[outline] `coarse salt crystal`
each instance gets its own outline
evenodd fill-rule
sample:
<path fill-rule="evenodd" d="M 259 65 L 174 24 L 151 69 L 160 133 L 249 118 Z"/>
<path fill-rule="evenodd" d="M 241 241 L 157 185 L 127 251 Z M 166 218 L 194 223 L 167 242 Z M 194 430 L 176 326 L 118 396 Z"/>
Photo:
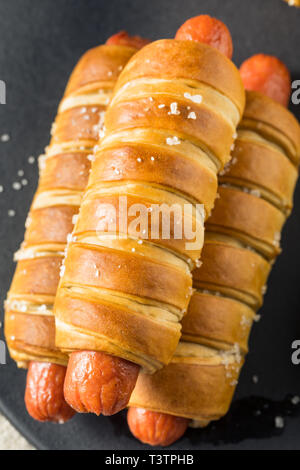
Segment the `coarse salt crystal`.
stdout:
<path fill-rule="evenodd" d="M 203 97 L 202 96 L 198 94 L 199 95 L 191 95 L 191 94 L 186 92 L 185 94 L 184 92 L 184 97 L 194 102 L 195 103 L 199 104 L 202 103 L 203 99 Z"/>
<path fill-rule="evenodd" d="M 251 194 L 257 197 L 261 197 L 261 192 L 257 189 L 251 189 L 250 192 Z"/>
<path fill-rule="evenodd" d="M 33 156 L 29 156 L 28 158 L 28 162 L 29 164 L 33 164 L 35 162 L 35 158 Z"/>
<path fill-rule="evenodd" d="M 276 416 L 275 419 L 275 427 L 280 429 L 284 428 L 284 423 L 285 425 L 283 417 L 279 416 Z"/>
<path fill-rule="evenodd" d="M 261 292 L 263 296 L 264 295 L 265 295 L 267 291 L 267 285 L 266 285 L 262 286 Z"/>
<path fill-rule="evenodd" d="M 15 190 L 20 190 L 22 186 L 21 185 L 19 182 L 15 182 L 12 184 L 12 188 Z"/>
<path fill-rule="evenodd" d="M 53 122 L 51 127 L 50 134 L 51 135 L 53 136 L 56 130 L 57 126 L 58 125 L 54 122 Z"/>
<path fill-rule="evenodd" d="M 192 112 L 189 113 L 187 117 L 188 119 L 192 119 L 196 120 L 196 113 L 192 111 Z"/>
<path fill-rule="evenodd" d="M 25 223 L 25 228 L 28 228 L 30 225 L 32 221 L 31 217 L 28 215 L 26 220 Z"/>
<path fill-rule="evenodd" d="M 275 246 L 279 246 L 281 238 L 281 233 L 279 232 L 275 232 L 274 236 L 274 240 L 273 243 Z"/>
<path fill-rule="evenodd" d="M 8 216 L 10 217 L 14 217 L 15 215 L 15 210 L 11 209 L 9 210 L 8 211 Z"/>
<path fill-rule="evenodd" d="M 294 405 L 298 405 L 300 402 L 300 397 L 296 395 L 295 396 L 291 398 L 291 403 Z"/>
<path fill-rule="evenodd" d="M 180 143 L 180 138 L 179 140 L 177 136 L 173 136 L 175 137 L 168 137 L 166 140 L 167 145 L 173 146 L 174 145 L 179 145 Z"/>
<path fill-rule="evenodd" d="M 179 115 L 180 113 L 179 109 L 178 111 L 178 106 L 177 102 L 172 102 L 170 105 L 170 111 L 167 113 L 170 115 Z"/>
<path fill-rule="evenodd" d="M 9 141 L 10 139 L 10 138 L 9 134 L 5 134 L 1 135 L 1 142 L 5 143 Z"/>
<path fill-rule="evenodd" d="M 47 306 L 44 304 L 40 305 L 37 309 L 38 311 L 43 312 L 47 311 Z"/>

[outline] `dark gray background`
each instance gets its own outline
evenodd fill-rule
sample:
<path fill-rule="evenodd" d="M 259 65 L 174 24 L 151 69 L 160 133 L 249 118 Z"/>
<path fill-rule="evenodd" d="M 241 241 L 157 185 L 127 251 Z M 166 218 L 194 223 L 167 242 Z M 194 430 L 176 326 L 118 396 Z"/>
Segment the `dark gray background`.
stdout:
<path fill-rule="evenodd" d="M 106 40 L 108 36 L 122 29 L 154 39 L 173 36 L 180 24 L 188 18 L 201 13 L 211 14 L 225 21 L 232 33 L 235 47 L 234 60 L 238 64 L 253 53 L 262 52 L 278 55 L 288 65 L 294 78 L 300 79 L 299 47 L 300 43 L 300 9 L 291 8 L 281 0 L 100 0 L 0 0 L 0 79 L 7 83 L 7 105 L 0 105 L 0 135 L 7 132 L 11 138 L 8 143 L 0 143 L 0 185 L 4 185 L 4 192 L 0 194 L 0 275 L 1 303 L 4 299 L 14 270 L 12 255 L 23 239 L 25 218 L 37 183 L 37 165 L 28 165 L 28 155 L 38 156 L 49 141 L 49 130 L 69 75 L 76 62 L 84 51 Z M 289 394 L 300 394 L 300 368 L 291 364 L 291 342 L 300 337 L 300 303 L 299 280 L 300 261 L 299 244 L 300 222 L 300 195 L 298 186 L 295 198 L 296 207 L 284 230 L 283 239 L 283 252 L 275 266 L 271 276 L 260 323 L 255 326 L 251 339 L 251 350 L 244 368 L 232 410 L 227 417 L 203 431 L 190 430 L 182 440 L 174 445 L 171 449 L 300 449 L 300 408 L 290 404 Z M 64 426 L 37 424 L 26 415 L 23 400 L 25 373 L 17 370 L 13 362 L 8 359 L 8 364 L 0 366 L 0 408 L 8 417 L 29 439 L 33 444 L 42 449 L 137 449 L 146 448 L 131 437 L 122 414 L 109 418 L 98 418 L 94 416 L 79 416 Z M 30 184 L 20 191 L 12 190 L 12 183 L 19 180 L 17 173 L 22 168 Z M 274 425 L 275 416 L 284 416 L 285 429 L 277 429 Z M 10 209 L 17 211 L 15 218 L 9 218 L 6 212 Z M 258 385 L 252 382 L 253 375 L 259 376 Z M 299 119 L 300 105 L 293 108 Z M 263 412 L 261 416 L 256 416 L 257 409 Z"/>

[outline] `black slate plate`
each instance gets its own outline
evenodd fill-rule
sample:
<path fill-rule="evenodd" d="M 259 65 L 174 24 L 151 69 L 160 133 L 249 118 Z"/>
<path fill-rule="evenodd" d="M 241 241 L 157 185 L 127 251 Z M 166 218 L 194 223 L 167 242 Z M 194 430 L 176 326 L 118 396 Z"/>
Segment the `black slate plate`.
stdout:
<path fill-rule="evenodd" d="M 70 72 L 81 54 L 87 49 L 104 41 L 108 36 L 121 29 L 152 38 L 171 37 L 183 20 L 200 13 L 207 13 L 223 19 L 232 32 L 235 46 L 234 60 L 238 64 L 253 53 L 264 52 L 277 55 L 289 66 L 294 79 L 300 79 L 299 47 L 300 41 L 300 11 L 278 0 L 152 0 L 148 2 L 133 0 L 0 0 L 0 79 L 5 81 L 7 86 L 7 105 L 0 105 L 0 135 L 8 132 L 11 141 L 0 144 L 0 185 L 4 185 L 4 192 L 0 194 L 0 265 L 1 303 L 4 299 L 14 270 L 12 255 L 23 238 L 25 218 L 37 183 L 37 166 L 28 164 L 28 156 L 40 154 L 49 139 L 49 130 Z M 300 192 L 298 187 L 295 198 L 295 209 L 285 228 L 283 236 L 283 252 L 275 266 L 271 276 L 260 323 L 255 326 L 251 339 L 251 348 L 231 411 L 224 419 L 202 431 L 190 430 L 182 440 L 174 445 L 172 449 L 300 449 L 300 407 L 290 403 L 290 396 L 300 393 L 300 371 L 291 362 L 291 342 L 300 337 L 300 299 L 299 284 L 300 254 L 298 245 L 300 229 Z M 25 373 L 18 370 L 12 361 L 7 358 L 7 365 L 0 365 L 0 409 L 20 431 L 39 449 L 146 449 L 130 436 L 123 414 L 110 418 L 98 418 L 94 416 L 79 416 L 64 426 L 38 424 L 29 418 L 25 410 L 23 400 Z M 23 170 L 29 183 L 22 191 L 13 191 L 12 183 L 21 179 L 17 175 L 18 170 Z M 284 417 L 285 425 L 283 429 L 275 428 L 275 416 Z M 16 210 L 16 217 L 8 218 L 8 209 Z M 293 111 L 300 117 L 300 106 L 293 106 Z M 258 375 L 258 384 L 253 384 L 253 375 Z"/>

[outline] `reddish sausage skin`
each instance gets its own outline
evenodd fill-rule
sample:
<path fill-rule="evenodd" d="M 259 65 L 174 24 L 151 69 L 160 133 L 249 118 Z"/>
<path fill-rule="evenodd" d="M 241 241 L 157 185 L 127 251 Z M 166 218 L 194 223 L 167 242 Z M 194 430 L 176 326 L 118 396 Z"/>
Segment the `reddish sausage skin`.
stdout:
<path fill-rule="evenodd" d="M 129 400 L 137 379 L 140 367 L 137 365 L 123 359 L 111 356 L 101 352 L 83 351 L 71 353 L 65 381 L 64 391 L 65 399 L 73 409 L 80 413 L 91 413 L 107 415 L 115 414 L 125 408 Z"/>
<path fill-rule="evenodd" d="M 137 36 L 131 36 L 125 31 L 119 31 L 121 32 L 117 33 L 109 38 L 106 42 L 107 45 L 120 45 L 132 47 L 138 49 L 140 49 L 151 42 L 150 40 L 142 38 L 143 37 Z"/>
<path fill-rule="evenodd" d="M 240 70 L 241 75 L 245 88 L 248 90 L 258 91 L 270 97 L 284 106 L 287 106 L 289 101 L 291 90 L 291 80 L 289 71 L 283 62 L 282 62 L 277 58 L 269 55 L 261 54 L 257 54 L 248 59 L 241 65 Z"/>
<path fill-rule="evenodd" d="M 217 49 L 230 59 L 232 58 L 233 50 L 233 45 L 231 35 L 226 25 L 218 19 L 210 17 L 209 15 L 199 15 L 188 20 L 179 28 L 174 39 L 183 40 L 192 40 L 207 44 Z"/>
<path fill-rule="evenodd" d="M 25 395 L 25 402 L 27 410 L 30 416 L 39 421 L 43 422 L 48 421 L 58 423 L 63 423 L 69 420 L 75 413 L 73 409 L 67 404 L 64 398 L 63 389 L 66 371 L 66 367 L 59 365 L 47 363 L 31 362 L 28 369 L 27 380 Z"/>
<path fill-rule="evenodd" d="M 157 412 L 146 410 L 142 408 L 130 408 L 128 411 L 127 419 L 130 430 L 134 436 L 142 442 L 154 446 L 169 446 L 182 437 L 188 427 L 189 421 L 188 419 Z"/>

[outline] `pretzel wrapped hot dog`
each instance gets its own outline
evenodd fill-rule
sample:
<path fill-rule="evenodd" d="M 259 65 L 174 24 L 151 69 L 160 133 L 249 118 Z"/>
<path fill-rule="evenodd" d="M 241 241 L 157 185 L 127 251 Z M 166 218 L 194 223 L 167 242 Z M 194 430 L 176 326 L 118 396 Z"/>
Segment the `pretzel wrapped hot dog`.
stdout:
<path fill-rule="evenodd" d="M 91 379 L 93 387 L 89 388 L 89 377 L 85 370 L 93 370 L 97 352 L 103 356 L 103 352 L 139 365 L 148 373 L 154 372 L 170 361 L 180 338 L 180 320 L 185 312 L 191 295 L 191 269 L 200 256 L 201 246 L 193 250 L 187 248 L 188 238 L 177 239 L 172 232 L 169 239 L 162 236 L 161 220 L 157 222 L 157 237 L 144 237 L 142 231 L 134 236 L 130 229 L 131 215 L 125 213 L 128 229 L 124 238 L 119 236 L 123 230 L 120 219 L 116 216 L 116 233 L 107 229 L 108 222 L 120 211 L 120 196 L 126 197 L 128 206 L 141 205 L 149 212 L 149 234 L 154 223 L 151 214 L 154 204 L 176 205 L 182 208 L 186 204 L 192 207 L 191 218 L 192 226 L 197 228 L 196 203 L 204 204 L 206 217 L 213 207 L 217 186 L 217 173 L 228 160 L 236 128 L 244 107 L 244 92 L 238 72 L 230 60 L 214 48 L 193 41 L 161 40 L 146 47 L 131 60 L 120 76 L 114 97 L 105 119 L 105 135 L 97 152 L 88 185 L 65 261 L 65 272 L 61 280 L 55 305 L 57 345 L 66 352 L 76 351 L 76 361 L 70 361 L 65 386 L 65 398 L 77 410 L 93 411 L 99 414 L 99 403 L 84 397 L 88 387 L 88 396 L 102 396 L 103 384 L 99 376 L 99 391 L 95 392 L 95 374 Z M 124 407 L 123 382 L 118 380 L 118 373 L 109 375 L 105 364 L 106 387 L 111 386 L 111 393 L 122 396 L 120 408 Z M 86 350 L 91 351 L 91 362 L 87 363 Z M 203 236 L 203 224 L 198 227 L 198 235 Z M 111 409 L 102 409 L 103 414 L 111 414 Z M 81 365 L 78 353 L 84 349 Z M 96 367 L 101 368 L 100 358 Z"/>
<path fill-rule="evenodd" d="M 258 91 L 248 91 L 244 115 L 240 125 L 231 163 L 224 169 L 220 176 L 219 198 L 208 222 L 202 258 L 203 265 L 193 272 L 193 285 L 195 289 L 187 314 L 182 323 L 182 339 L 170 365 L 151 377 L 141 374 L 131 398 L 128 422 L 133 434 L 144 442 L 164 445 L 170 435 L 174 435 L 175 420 L 179 417 L 191 420 L 191 426 L 205 426 L 212 420 L 219 419 L 228 411 L 248 345 L 249 332 L 257 310 L 261 305 L 270 268 L 280 250 L 280 236 L 282 227 L 292 208 L 294 187 L 297 179 L 300 154 L 300 127 L 294 116 L 280 104 Z M 252 59 L 254 79 L 245 78 L 242 66 L 242 74 L 246 88 L 252 88 L 254 81 L 257 90 L 261 88 L 280 102 L 284 94 L 290 95 L 290 80 L 281 81 L 283 64 L 273 58 L 256 56 Z M 165 426 L 159 426 L 159 434 L 153 431 L 163 414 L 172 415 Z M 275 78 L 281 89 L 274 85 L 275 69 L 279 73 Z"/>
<path fill-rule="evenodd" d="M 29 412 L 36 418 L 42 420 L 50 419 L 61 420 L 61 416 L 47 416 L 47 412 L 36 411 L 40 400 L 51 395 L 51 387 L 54 381 L 63 402 L 63 387 L 65 372 L 68 357 L 55 346 L 55 322 L 53 312 L 53 305 L 59 279 L 59 274 L 68 235 L 72 232 L 76 215 L 78 211 L 83 191 L 87 184 L 93 149 L 99 138 L 99 131 L 103 123 L 104 113 L 110 100 L 116 80 L 126 63 L 142 44 L 150 41 L 129 37 L 125 32 L 110 38 L 110 44 L 100 46 L 90 50 L 82 57 L 71 76 L 52 129 L 52 139 L 44 155 L 40 159 L 40 177 L 39 184 L 26 224 L 25 240 L 15 257 L 18 263 L 12 284 L 6 300 L 5 332 L 10 353 L 20 367 L 27 367 L 30 361 L 46 362 L 49 366 L 35 365 L 29 369 L 26 396 L 26 401 Z M 37 388 L 41 391 L 42 383 L 47 383 L 48 390 L 43 390 L 44 395 L 33 391 Z M 57 389 L 53 409 L 57 415 L 58 402 Z M 47 407 L 40 406 L 41 411 Z"/>

